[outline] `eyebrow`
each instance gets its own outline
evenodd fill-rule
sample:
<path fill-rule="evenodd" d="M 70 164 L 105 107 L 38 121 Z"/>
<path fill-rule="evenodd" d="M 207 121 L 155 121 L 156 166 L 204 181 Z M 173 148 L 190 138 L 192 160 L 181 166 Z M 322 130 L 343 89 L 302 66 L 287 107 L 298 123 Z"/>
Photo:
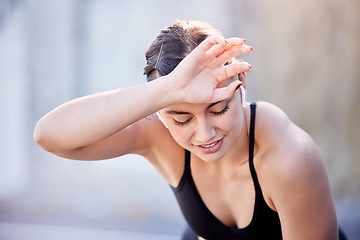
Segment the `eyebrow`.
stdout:
<path fill-rule="evenodd" d="M 179 111 L 173 110 L 169 110 L 165 112 L 168 114 L 172 114 L 181 115 L 192 114 L 189 112 Z M 214 106 L 215 105 L 219 103 L 225 101 L 223 100 L 224 101 L 220 101 L 210 104 L 207 108 L 207 110 Z"/>

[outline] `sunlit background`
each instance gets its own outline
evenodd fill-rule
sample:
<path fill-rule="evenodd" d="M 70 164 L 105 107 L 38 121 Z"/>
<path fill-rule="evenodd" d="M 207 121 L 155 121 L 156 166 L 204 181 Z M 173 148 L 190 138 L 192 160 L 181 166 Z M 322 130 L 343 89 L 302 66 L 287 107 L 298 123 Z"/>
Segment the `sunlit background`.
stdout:
<path fill-rule="evenodd" d="M 49 111 L 65 101 L 88 94 L 143 83 L 144 52 L 160 30 L 178 19 L 184 20 L 193 19 L 208 21 L 220 29 L 226 37 L 236 36 L 245 38 L 254 49 L 254 53 L 243 58 L 252 64 L 252 71 L 249 75 L 249 101 L 267 100 L 281 107 L 293 121 L 308 132 L 315 140 L 323 151 L 340 224 L 352 240 L 360 236 L 360 46 L 360 2 L 356 0 L 270 0 L 186 0 L 180 1 L 154 0 L 0 0 L 0 240 L 121 239 L 178 239 L 185 223 L 170 188 L 145 159 L 132 155 L 106 161 L 86 162 L 67 160 L 52 155 L 39 148 L 31 137 L 37 120 Z"/>

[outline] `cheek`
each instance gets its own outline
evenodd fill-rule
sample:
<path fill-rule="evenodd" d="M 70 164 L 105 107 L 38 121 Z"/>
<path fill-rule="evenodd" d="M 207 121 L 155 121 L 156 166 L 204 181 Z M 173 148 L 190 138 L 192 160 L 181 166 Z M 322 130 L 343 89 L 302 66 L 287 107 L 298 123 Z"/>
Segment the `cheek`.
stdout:
<path fill-rule="evenodd" d="M 242 123 L 241 119 L 243 119 L 243 114 L 240 108 L 234 108 L 229 111 L 221 122 L 222 129 L 227 132 L 229 132 L 235 134 L 241 130 L 242 126 L 243 123 Z"/>
<path fill-rule="evenodd" d="M 185 148 L 186 145 L 190 142 L 192 135 L 191 130 L 185 127 L 178 127 L 174 126 L 176 127 L 169 127 L 169 129 L 170 133 L 175 141 L 181 146 Z"/>

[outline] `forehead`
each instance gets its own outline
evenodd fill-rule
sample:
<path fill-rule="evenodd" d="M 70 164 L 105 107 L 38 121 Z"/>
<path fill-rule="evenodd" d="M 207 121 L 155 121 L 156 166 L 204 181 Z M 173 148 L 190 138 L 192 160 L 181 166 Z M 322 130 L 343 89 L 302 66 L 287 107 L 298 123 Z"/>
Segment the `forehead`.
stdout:
<path fill-rule="evenodd" d="M 182 114 L 195 113 L 201 111 L 208 108 L 210 104 L 206 103 L 195 104 L 189 103 L 181 103 L 179 104 L 175 104 L 164 108 L 164 113 L 171 114 Z"/>
<path fill-rule="evenodd" d="M 184 103 L 172 105 L 167 107 L 163 109 L 163 112 L 167 114 L 174 114 L 179 115 L 188 114 L 192 114 L 203 113 L 203 112 L 213 108 L 217 108 L 218 106 L 223 107 L 224 104 L 231 102 L 234 97 L 233 95 L 233 97 L 228 99 L 224 99 L 224 100 L 212 103 L 204 103 L 198 104 Z"/>

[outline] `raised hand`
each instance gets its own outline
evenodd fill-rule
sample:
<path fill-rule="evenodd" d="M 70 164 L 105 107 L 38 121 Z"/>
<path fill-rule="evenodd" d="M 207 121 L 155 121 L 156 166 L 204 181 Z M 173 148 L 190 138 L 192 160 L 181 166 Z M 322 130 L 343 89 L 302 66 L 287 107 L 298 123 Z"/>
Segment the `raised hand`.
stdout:
<path fill-rule="evenodd" d="M 223 100 L 232 96 L 241 83 L 240 81 L 233 81 L 226 87 L 219 88 L 219 84 L 225 80 L 237 74 L 251 70 L 251 66 L 245 62 L 237 62 L 237 61 L 225 66 L 224 64 L 236 56 L 252 52 L 252 48 L 246 45 L 245 44 L 245 40 L 238 38 L 231 38 L 226 40 L 219 36 L 214 36 L 206 39 L 186 57 L 180 63 L 169 76 L 169 81 L 173 88 L 174 87 L 179 98 L 179 102 L 200 103 L 209 103 Z"/>

